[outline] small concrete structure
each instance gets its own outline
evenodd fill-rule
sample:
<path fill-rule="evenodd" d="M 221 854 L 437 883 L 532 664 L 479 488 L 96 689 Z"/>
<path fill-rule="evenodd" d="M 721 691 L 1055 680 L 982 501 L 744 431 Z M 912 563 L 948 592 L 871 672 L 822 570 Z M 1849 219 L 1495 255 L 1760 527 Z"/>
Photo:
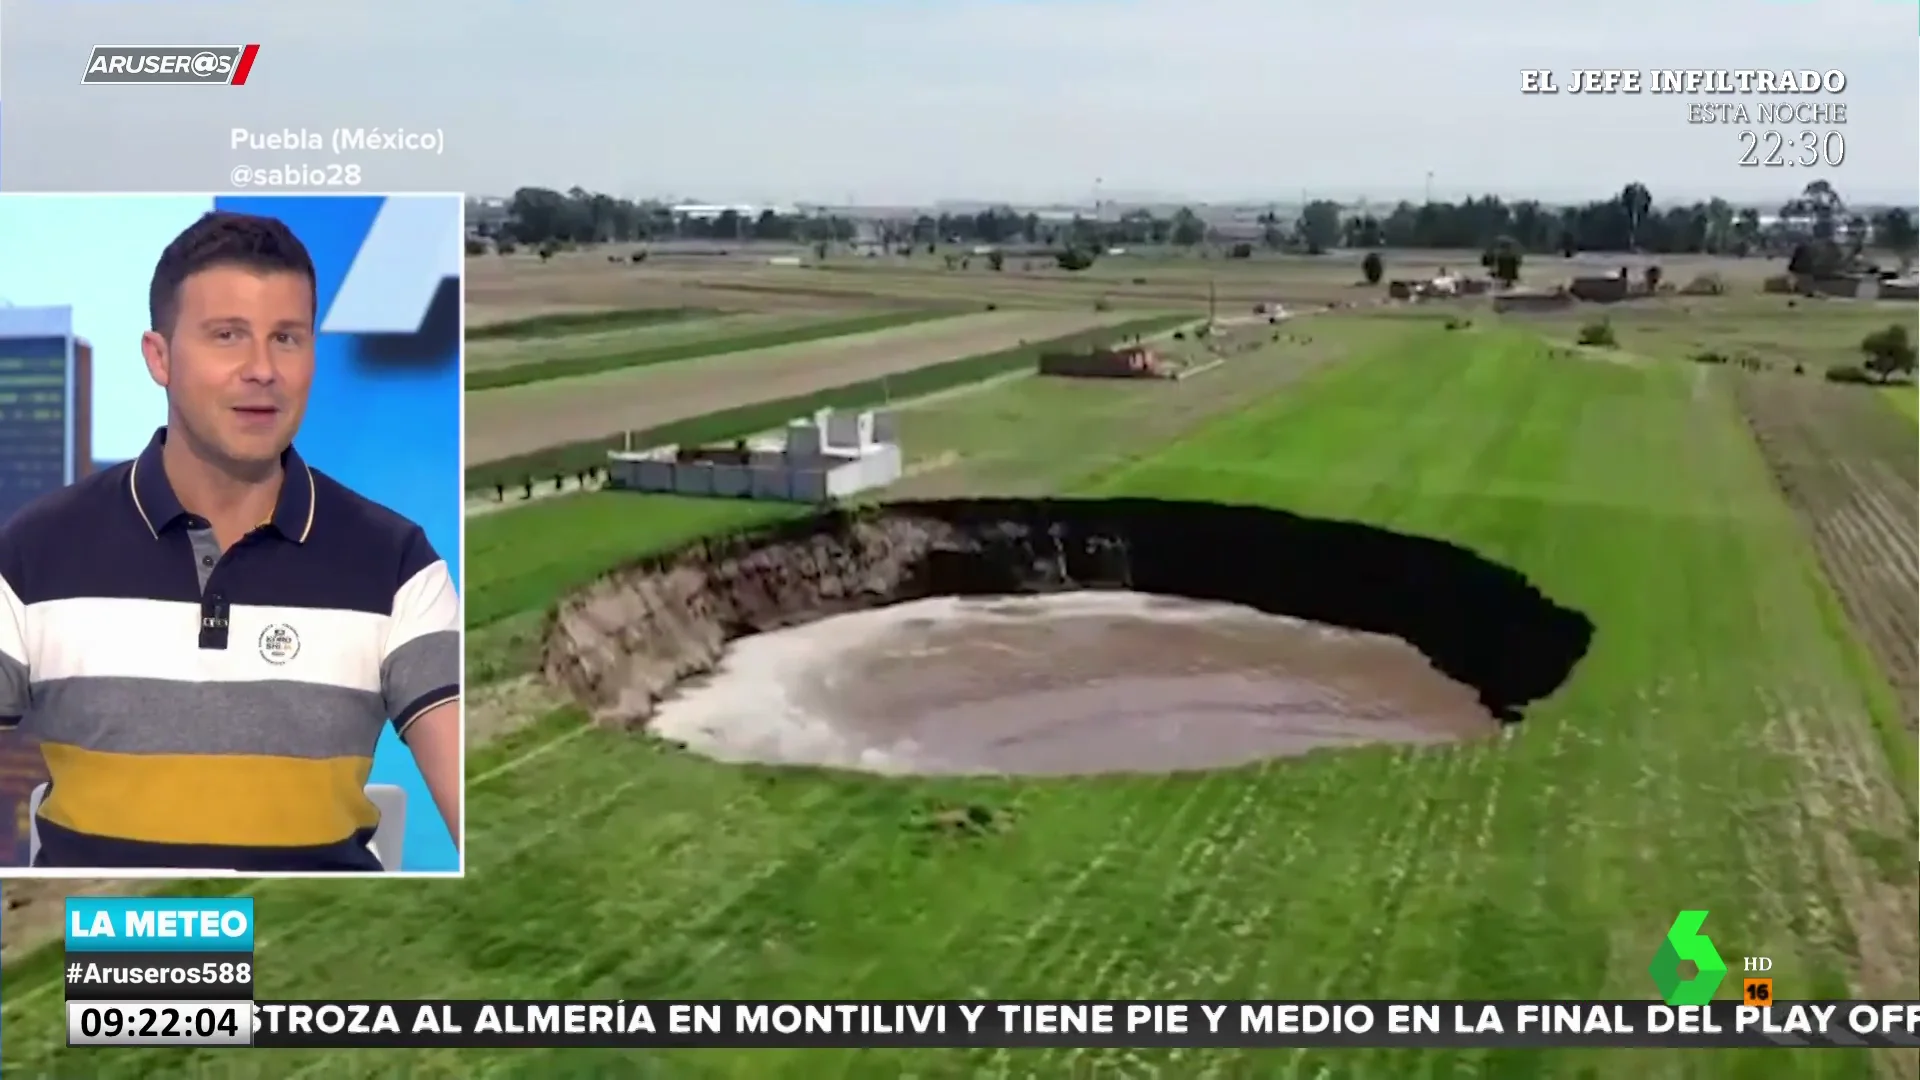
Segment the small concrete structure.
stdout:
<path fill-rule="evenodd" d="M 1625 301 L 1632 293 L 1632 280 L 1623 274 L 1611 274 L 1602 276 L 1585 276 L 1575 277 L 1568 287 L 1569 293 L 1579 300 L 1592 303 L 1611 303 Z"/>
<path fill-rule="evenodd" d="M 609 453 L 609 484 L 615 488 L 682 495 L 821 503 L 891 484 L 903 475 L 904 463 L 893 414 L 868 411 L 855 414 L 822 410 L 813 416 L 792 421 L 781 436 L 773 440 L 743 440 L 731 447 L 661 447 L 643 451 Z"/>
<path fill-rule="evenodd" d="M 1544 291 L 1540 290 L 1514 290 L 1497 294 L 1493 298 L 1493 308 L 1499 314 L 1520 313 L 1542 313 L 1562 311 L 1572 307 L 1575 301 L 1571 294 L 1563 290 Z"/>
<path fill-rule="evenodd" d="M 1398 279 L 1388 282 L 1389 299 L 1418 301 L 1449 300 L 1464 296 L 1484 295 L 1493 289 L 1492 279 L 1458 276 L 1443 272 L 1429 279 Z"/>
<path fill-rule="evenodd" d="M 1851 274 L 1840 274 L 1825 276 L 1802 275 L 1795 282 L 1799 294 L 1810 297 L 1821 296 L 1845 299 L 1875 299 L 1880 291 L 1878 281 L 1863 275 Z"/>
<path fill-rule="evenodd" d="M 1132 378 L 1169 379 L 1177 377 L 1178 371 L 1149 346 L 1135 345 L 1096 348 L 1081 352 L 1046 352 L 1039 356 L 1037 365 L 1038 373 L 1045 376 L 1084 378 Z"/>

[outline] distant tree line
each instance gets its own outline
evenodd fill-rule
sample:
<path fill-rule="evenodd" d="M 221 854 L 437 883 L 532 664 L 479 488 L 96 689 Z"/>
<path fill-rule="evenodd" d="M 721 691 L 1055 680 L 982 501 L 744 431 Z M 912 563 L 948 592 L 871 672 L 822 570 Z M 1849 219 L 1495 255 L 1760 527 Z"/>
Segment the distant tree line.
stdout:
<path fill-rule="evenodd" d="M 677 214 L 665 203 L 629 200 L 576 188 L 565 192 L 526 187 L 514 193 L 503 220 L 478 226 L 479 234 L 529 246 L 687 239 L 796 242 L 818 245 L 863 241 L 905 254 L 956 244 L 1089 252 L 1142 244 L 1194 248 L 1230 240 L 1234 256 L 1247 257 L 1256 247 L 1313 254 L 1336 249 L 1445 249 L 1536 254 L 1615 253 L 1769 255 L 1811 252 L 1818 270 L 1856 258 L 1867 244 L 1908 258 L 1919 239 L 1911 212 L 1895 207 L 1868 215 L 1852 211 L 1829 182 L 1817 179 L 1771 212 L 1718 199 L 1657 208 L 1647 186 L 1630 182 L 1611 198 L 1566 207 L 1483 195 L 1458 202 L 1399 203 L 1386 211 L 1352 208 L 1330 200 L 1311 201 L 1290 221 L 1270 211 L 1251 223 L 1258 239 L 1226 238 L 1190 207 L 1162 216 L 1136 209 L 1109 220 L 1080 217 L 1063 222 L 1005 208 L 860 223 L 839 215 L 723 212 L 708 217 Z"/>
<path fill-rule="evenodd" d="M 852 241 L 857 235 L 857 226 L 849 219 L 834 216 L 782 214 L 769 210 L 751 217 L 730 209 L 710 217 L 677 216 L 669 205 L 656 201 L 635 201 L 576 188 L 563 192 L 540 188 L 521 188 L 510 198 L 503 221 L 477 223 L 474 231 L 481 236 L 534 247 L 556 244 L 624 243 L 671 239 L 697 239 L 815 243 Z"/>

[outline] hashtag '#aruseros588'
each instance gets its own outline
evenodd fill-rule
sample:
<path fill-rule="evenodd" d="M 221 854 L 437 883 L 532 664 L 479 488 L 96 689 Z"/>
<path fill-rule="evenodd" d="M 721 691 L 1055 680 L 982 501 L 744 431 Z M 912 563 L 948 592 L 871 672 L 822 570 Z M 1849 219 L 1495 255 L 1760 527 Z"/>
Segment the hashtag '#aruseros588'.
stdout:
<path fill-rule="evenodd" d="M 86 953 L 69 953 L 66 959 L 65 993 L 68 1000 L 167 1000 L 183 998 L 251 999 L 253 992 L 252 954 L 228 952 L 195 952 L 151 953 L 102 951 Z"/>

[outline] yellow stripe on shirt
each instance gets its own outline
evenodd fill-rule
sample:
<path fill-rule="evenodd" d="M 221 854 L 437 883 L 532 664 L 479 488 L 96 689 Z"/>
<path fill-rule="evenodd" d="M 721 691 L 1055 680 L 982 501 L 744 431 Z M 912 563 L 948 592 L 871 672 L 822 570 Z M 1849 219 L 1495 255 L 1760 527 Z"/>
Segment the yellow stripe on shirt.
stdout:
<path fill-rule="evenodd" d="M 253 755 L 122 754 L 42 742 L 53 787 L 40 812 L 49 822 L 83 834 L 140 842 L 251 847 L 309 847 L 336 843 L 379 823 L 379 813 L 363 793 L 373 762 L 366 756 L 308 759 Z"/>

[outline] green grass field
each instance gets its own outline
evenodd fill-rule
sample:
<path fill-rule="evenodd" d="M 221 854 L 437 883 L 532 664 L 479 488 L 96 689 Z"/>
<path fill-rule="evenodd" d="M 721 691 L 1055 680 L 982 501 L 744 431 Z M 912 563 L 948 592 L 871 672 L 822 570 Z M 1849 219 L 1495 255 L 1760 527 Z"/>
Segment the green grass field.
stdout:
<path fill-rule="evenodd" d="M 1656 303 L 1621 304 L 1597 313 L 1586 305 L 1565 314 L 1536 318 L 1537 325 L 1562 327 L 1570 341 L 1579 325 L 1602 317 L 1616 329 L 1621 349 L 1684 361 L 1711 350 L 1731 359 L 1748 356 L 1789 370 L 1796 363 L 1816 373 L 1836 364 L 1859 364 L 1863 358 L 1859 345 L 1865 336 L 1909 315 L 1881 304 L 1807 301 L 1796 298 L 1751 293 L 1711 298 L 1667 297 Z"/>
<path fill-rule="evenodd" d="M 1771 955 L 1783 996 L 1844 996 L 1862 959 L 1912 974 L 1910 903 L 1914 809 L 1876 734 L 1890 710 L 1738 417 L 1716 385 L 1684 367 L 1553 360 L 1531 335 L 1415 329 L 1105 474 L 1082 491 L 1261 503 L 1447 537 L 1510 563 L 1598 624 L 1593 650 L 1569 683 L 1508 737 L 1484 744 L 1332 753 L 1203 775 L 1046 781 L 919 781 L 716 765 L 558 712 L 471 754 L 466 882 L 270 883 L 258 886 L 260 997 L 1647 997 L 1646 964 L 1677 909 L 1703 907 L 1724 956 Z M 277 1054 L 64 1051 L 56 952 L 6 970 L 4 1068 L 31 1076 L 814 1077 L 1154 1075 L 1313 1078 L 1862 1077 L 1873 1067 L 1860 1053 L 1486 1052 L 593 1052 Z M 511 524 L 471 530 L 473 600 L 500 614 L 542 606 L 596 561 L 682 539 L 733 513 L 651 501 L 630 520 L 610 501 L 578 501 L 575 525 L 609 532 L 598 552 L 535 557 Z M 1013 826 L 997 836 L 933 840 L 909 826 L 925 810 L 963 802 L 1005 809 Z"/>
<path fill-rule="evenodd" d="M 1899 411 L 1910 419 L 1920 423 L 1920 393 L 1913 384 L 1883 388 L 1881 392 Z"/>

